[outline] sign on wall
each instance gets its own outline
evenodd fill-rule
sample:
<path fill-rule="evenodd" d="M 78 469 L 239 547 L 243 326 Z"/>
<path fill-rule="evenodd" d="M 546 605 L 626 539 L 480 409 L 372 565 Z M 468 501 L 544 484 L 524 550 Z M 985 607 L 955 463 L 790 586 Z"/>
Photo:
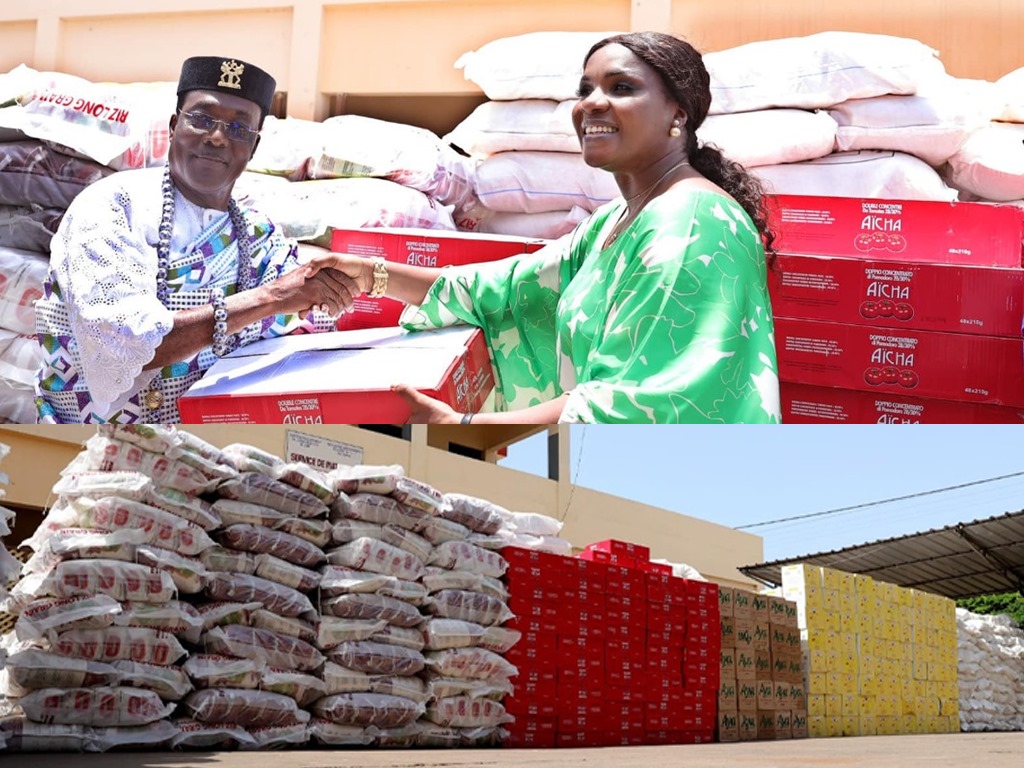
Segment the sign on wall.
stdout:
<path fill-rule="evenodd" d="M 324 471 L 328 471 L 340 465 L 356 465 L 362 463 L 364 452 L 361 446 L 333 440 L 319 436 L 287 429 L 285 454 L 287 462 L 303 462 L 314 468 Z"/>

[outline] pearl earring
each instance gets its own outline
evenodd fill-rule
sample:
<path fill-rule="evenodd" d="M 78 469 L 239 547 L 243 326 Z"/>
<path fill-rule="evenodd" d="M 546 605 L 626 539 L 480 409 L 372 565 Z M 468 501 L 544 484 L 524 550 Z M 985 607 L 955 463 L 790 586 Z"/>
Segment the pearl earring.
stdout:
<path fill-rule="evenodd" d="M 677 118 L 673 123 L 669 131 L 669 136 L 673 138 L 677 138 L 681 136 L 682 132 L 680 126 L 680 122 Z"/>

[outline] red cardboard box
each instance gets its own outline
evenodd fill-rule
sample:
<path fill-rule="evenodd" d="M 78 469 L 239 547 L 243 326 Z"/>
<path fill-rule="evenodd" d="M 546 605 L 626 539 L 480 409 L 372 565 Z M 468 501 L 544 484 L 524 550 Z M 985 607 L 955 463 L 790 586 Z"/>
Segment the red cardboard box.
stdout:
<path fill-rule="evenodd" d="M 545 245 L 547 241 L 499 235 L 486 235 L 457 231 L 391 228 L 370 228 L 366 229 L 334 229 L 331 242 L 331 251 L 370 257 L 382 257 L 389 261 L 429 267 L 441 267 L 493 261 L 515 255 L 534 252 Z M 363 296 L 355 301 L 354 312 L 342 316 L 337 322 L 338 330 L 346 330 L 397 325 L 403 306 L 401 302 L 388 298 L 373 299 Z"/>
<path fill-rule="evenodd" d="M 925 398 L 783 382 L 780 386 L 783 421 L 789 423 L 860 423 L 897 424 L 1024 423 L 1024 409 L 1010 407 Z"/>
<path fill-rule="evenodd" d="M 1024 213 L 1014 206 L 979 203 L 889 200 L 787 195 L 766 197 L 770 225 L 776 234 L 775 248 L 780 253 L 822 256 L 866 257 L 879 261 L 892 261 L 1011 267 L 1021 267 L 1021 246 L 1024 233 Z"/>
<path fill-rule="evenodd" d="M 559 616 L 558 608 L 556 604 L 524 598 L 515 593 L 511 593 L 507 603 L 509 609 L 517 619 L 526 618 L 538 618 L 550 621 L 553 627 L 557 627 Z M 537 631 L 535 630 L 520 630 L 525 631 Z"/>
<path fill-rule="evenodd" d="M 584 550 L 577 556 L 581 560 L 627 567 L 632 569 L 640 567 L 640 561 L 635 557 L 628 555 L 600 550 Z"/>
<path fill-rule="evenodd" d="M 559 557 L 565 578 L 565 585 L 580 584 L 588 584 L 595 590 L 604 590 L 606 582 L 606 568 L 602 564 L 575 557 Z"/>
<path fill-rule="evenodd" d="M 512 696 L 504 698 L 503 705 L 508 714 L 516 716 L 516 720 L 537 718 L 554 719 L 558 717 L 558 706 L 554 700 L 540 701 L 533 699 Z"/>
<path fill-rule="evenodd" d="M 500 553 L 510 566 L 507 572 L 514 572 L 521 566 L 560 569 L 563 561 L 570 559 L 555 554 L 519 547 L 510 546 L 500 549 Z"/>
<path fill-rule="evenodd" d="M 508 747 L 514 749 L 551 749 L 557 746 L 557 735 L 553 726 L 550 730 L 542 731 L 534 731 L 516 732 L 510 730 L 507 742 Z"/>
<path fill-rule="evenodd" d="M 785 381 L 874 392 L 1018 407 L 1024 406 L 1024 361 L 1021 339 L 908 330 L 879 329 L 856 325 L 778 318 L 775 326 L 780 378 Z"/>
<path fill-rule="evenodd" d="M 379 329 L 289 336 L 256 342 L 220 359 L 178 400 L 182 423 L 343 424 L 360 423 L 406 423 L 411 412 L 405 401 L 389 389 L 395 383 L 405 383 L 462 411 L 478 411 L 495 384 L 483 333 L 477 329 L 452 328 L 441 330 L 407 334 L 397 329 Z"/>
<path fill-rule="evenodd" d="M 771 302 L 775 316 L 854 323 L 874 326 L 1019 337 L 1024 306 L 1024 269 L 883 261 L 834 257 L 779 254 L 768 273 Z"/>
<path fill-rule="evenodd" d="M 673 568 L 671 565 L 664 563 L 659 563 L 648 561 L 638 561 L 638 567 L 642 570 L 650 574 L 662 575 L 671 577 L 674 572 Z"/>
<path fill-rule="evenodd" d="M 631 542 L 610 539 L 589 544 L 584 548 L 584 552 L 600 551 L 630 557 L 641 560 L 649 560 L 650 556 L 650 552 L 649 547 Z"/>

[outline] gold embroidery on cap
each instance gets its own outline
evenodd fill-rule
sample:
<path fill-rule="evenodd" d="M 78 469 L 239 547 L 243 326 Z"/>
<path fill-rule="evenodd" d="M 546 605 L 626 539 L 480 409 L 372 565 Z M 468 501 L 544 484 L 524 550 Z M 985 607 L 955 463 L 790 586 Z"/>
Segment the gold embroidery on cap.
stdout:
<path fill-rule="evenodd" d="M 221 66 L 222 76 L 218 83 L 218 87 L 225 87 L 235 89 L 241 89 L 241 76 L 244 70 L 244 65 L 233 60 L 223 62 Z"/>

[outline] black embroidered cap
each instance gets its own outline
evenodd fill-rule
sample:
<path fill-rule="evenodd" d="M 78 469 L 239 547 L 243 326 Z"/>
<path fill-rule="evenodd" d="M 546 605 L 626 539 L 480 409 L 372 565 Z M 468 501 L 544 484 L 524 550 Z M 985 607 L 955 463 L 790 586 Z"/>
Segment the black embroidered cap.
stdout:
<path fill-rule="evenodd" d="M 240 60 L 208 56 L 200 56 L 186 59 L 182 66 L 177 89 L 178 95 L 192 90 L 206 90 L 233 94 L 258 104 L 264 117 L 269 112 L 277 83 L 268 73 L 256 66 Z"/>

